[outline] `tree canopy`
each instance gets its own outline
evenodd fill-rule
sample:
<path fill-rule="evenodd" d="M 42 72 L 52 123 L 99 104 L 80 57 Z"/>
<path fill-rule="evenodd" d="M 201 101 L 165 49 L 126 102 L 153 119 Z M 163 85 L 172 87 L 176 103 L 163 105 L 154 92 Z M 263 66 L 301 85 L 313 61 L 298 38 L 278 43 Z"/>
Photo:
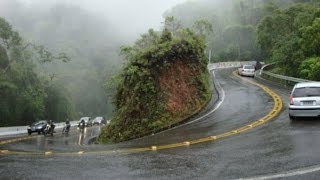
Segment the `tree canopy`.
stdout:
<path fill-rule="evenodd" d="M 55 55 L 42 46 L 33 45 L 25 42 L 18 32 L 13 30 L 10 24 L 4 19 L 0 17 L 0 100 L 0 126 L 19 125 L 26 125 L 38 119 L 45 119 L 49 118 L 58 121 L 73 116 L 74 111 L 68 98 L 68 92 L 58 88 L 52 88 L 56 85 L 54 80 L 49 78 L 49 74 L 38 74 L 35 70 L 36 66 L 33 62 L 36 60 L 42 63 L 48 63 L 58 59 L 65 61 L 69 58 L 65 55 Z M 57 110 L 53 110 L 50 106 L 61 106 L 61 109 Z M 53 103 L 50 99 L 56 99 Z"/>
<path fill-rule="evenodd" d="M 311 1 L 307 0 L 250 0 L 228 1 L 217 0 L 215 1 L 203 0 L 205 1 L 183 3 L 175 7 L 166 13 L 167 16 L 172 16 L 183 25 L 189 27 L 198 27 L 191 24 L 198 19 L 206 19 L 212 26 L 212 33 L 206 38 L 207 42 L 207 49 L 213 51 L 213 61 L 225 61 L 254 60 L 270 62 L 279 62 L 279 66 L 277 72 L 290 76 L 310 78 L 317 81 L 317 72 L 310 69 L 305 69 L 311 66 L 305 64 L 314 64 L 319 54 L 319 9 L 320 1 L 316 0 Z"/>
<path fill-rule="evenodd" d="M 265 59 L 279 63 L 281 70 L 277 72 L 291 76 L 307 78 L 313 80 L 320 80 L 319 78 L 318 71 L 313 70 L 313 67 L 317 67 L 317 61 L 320 54 L 320 40 L 319 36 L 320 32 L 320 8 L 309 4 L 295 4 L 291 6 L 277 11 L 263 18 L 257 28 L 257 40 Z"/>

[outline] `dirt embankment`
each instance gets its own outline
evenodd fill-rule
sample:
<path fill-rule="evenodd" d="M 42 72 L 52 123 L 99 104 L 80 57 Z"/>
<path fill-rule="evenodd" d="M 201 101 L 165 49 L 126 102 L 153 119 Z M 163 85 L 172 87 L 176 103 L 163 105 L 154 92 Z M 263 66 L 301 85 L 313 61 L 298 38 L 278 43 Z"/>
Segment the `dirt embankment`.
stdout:
<path fill-rule="evenodd" d="M 160 87 L 161 91 L 165 94 L 166 102 L 166 110 L 171 113 L 176 113 L 184 111 L 186 107 L 186 104 L 193 102 L 197 90 L 194 84 L 192 84 L 192 80 L 195 74 L 195 70 L 191 68 L 180 60 L 178 60 L 167 69 L 166 69 L 160 73 L 159 82 Z"/>
<path fill-rule="evenodd" d="M 119 83 L 115 97 L 115 112 L 111 122 L 107 127 L 103 129 L 98 139 L 100 143 L 118 142 L 132 139 L 157 132 L 170 127 L 178 123 L 191 116 L 202 108 L 207 103 L 210 98 L 209 74 L 207 68 L 207 60 L 204 53 L 205 45 L 203 39 L 187 29 L 181 31 L 181 35 L 173 37 L 168 31 L 164 31 L 159 35 L 152 30 L 132 47 L 123 48 L 122 51 L 126 56 L 128 63 L 119 77 Z M 143 42 L 149 45 L 141 44 Z"/>

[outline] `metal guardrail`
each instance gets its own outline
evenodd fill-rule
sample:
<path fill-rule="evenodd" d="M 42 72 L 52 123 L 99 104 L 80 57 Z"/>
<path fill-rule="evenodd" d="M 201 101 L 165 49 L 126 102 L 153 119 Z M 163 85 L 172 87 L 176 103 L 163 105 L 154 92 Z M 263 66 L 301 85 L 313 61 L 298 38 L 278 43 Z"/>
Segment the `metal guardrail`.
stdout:
<path fill-rule="evenodd" d="M 299 78 L 291 77 L 282 75 L 269 72 L 264 70 L 266 68 L 275 64 L 276 63 L 271 63 L 273 64 L 268 64 L 263 66 L 260 71 L 259 74 L 259 75 L 264 76 L 262 75 L 278 79 L 281 81 L 285 81 L 287 85 L 288 84 L 304 82 L 310 82 L 310 80 L 303 79 Z"/>
<path fill-rule="evenodd" d="M 210 70 L 217 69 L 232 68 L 240 67 L 244 64 L 253 64 L 256 62 L 254 61 L 235 61 L 233 62 L 224 62 L 212 63 L 208 64 L 208 69 Z"/>

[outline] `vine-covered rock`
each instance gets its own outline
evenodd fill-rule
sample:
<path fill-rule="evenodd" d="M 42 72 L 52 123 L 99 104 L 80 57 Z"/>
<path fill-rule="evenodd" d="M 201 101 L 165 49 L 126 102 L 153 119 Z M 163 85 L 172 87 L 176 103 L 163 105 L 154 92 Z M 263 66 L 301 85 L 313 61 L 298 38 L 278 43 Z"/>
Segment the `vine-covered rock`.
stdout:
<path fill-rule="evenodd" d="M 106 126 L 98 138 L 98 142 L 102 143 L 123 141 L 154 133 L 164 128 L 169 127 L 183 120 L 201 109 L 206 104 L 210 97 L 208 78 L 209 74 L 207 70 L 207 60 L 204 54 L 205 46 L 204 39 L 196 35 L 188 29 L 181 29 L 174 33 L 176 35 L 172 37 L 172 33 L 165 29 L 162 33 L 158 33 L 151 30 L 139 40 L 131 47 L 123 47 L 122 52 L 128 60 L 127 64 L 120 76 L 121 76 L 114 101 L 116 109 L 110 125 Z"/>

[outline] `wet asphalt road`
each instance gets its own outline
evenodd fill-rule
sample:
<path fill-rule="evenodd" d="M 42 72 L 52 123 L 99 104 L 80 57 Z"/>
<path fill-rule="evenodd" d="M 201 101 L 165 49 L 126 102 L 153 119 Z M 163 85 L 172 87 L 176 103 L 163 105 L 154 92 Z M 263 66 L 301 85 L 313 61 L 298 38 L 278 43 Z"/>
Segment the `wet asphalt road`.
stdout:
<path fill-rule="evenodd" d="M 300 168 L 316 167 L 320 166 L 320 120 L 314 119 L 302 119 L 295 121 L 290 121 L 288 117 L 287 103 L 290 90 L 259 80 L 257 81 L 269 87 L 282 97 L 284 107 L 279 116 L 261 126 L 237 135 L 211 142 L 178 148 L 163 150 L 134 153 L 86 154 L 82 155 L 72 154 L 43 156 L 45 155 L 8 155 L 4 154 L 0 155 L 0 179 L 227 179 L 269 177 L 268 175 L 283 174 L 288 171 L 294 173 L 304 171 Z M 81 151 L 116 150 L 120 148 L 137 147 L 142 147 L 186 141 L 217 134 L 237 128 L 256 120 L 268 113 L 272 109 L 273 101 L 266 93 L 257 87 L 232 75 L 231 70 L 216 71 L 216 77 L 225 93 L 225 99 L 219 108 L 207 118 L 161 133 L 135 140 L 114 145 L 87 145 L 88 139 L 99 133 L 99 127 L 88 128 L 85 133 L 79 133 L 75 128 L 71 131 L 69 136 L 63 136 L 59 131 L 52 137 L 46 137 L 36 135 L 31 139 L 4 145 L 0 145 L 0 150 L 37 151 L 70 152 Z M 279 179 L 319 179 L 320 172 L 316 171 L 311 173 L 286 177 Z"/>

